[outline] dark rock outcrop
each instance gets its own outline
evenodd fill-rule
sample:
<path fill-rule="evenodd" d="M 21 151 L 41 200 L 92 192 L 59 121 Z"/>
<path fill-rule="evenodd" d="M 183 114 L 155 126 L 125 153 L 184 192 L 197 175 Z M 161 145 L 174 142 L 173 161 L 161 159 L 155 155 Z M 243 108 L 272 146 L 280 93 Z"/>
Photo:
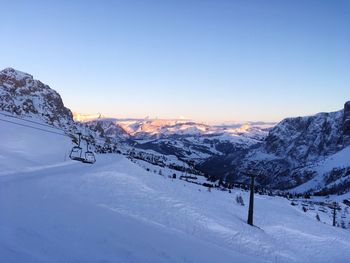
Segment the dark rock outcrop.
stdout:
<path fill-rule="evenodd" d="M 343 125 L 343 135 L 349 139 L 350 137 L 350 101 L 349 101 L 345 103 L 344 108 Z"/>
<path fill-rule="evenodd" d="M 13 114 L 20 115 L 33 116 L 38 117 L 47 123 L 57 126 L 66 126 L 74 123 L 72 114 L 70 110 L 64 106 L 63 102 L 59 94 L 48 86 L 37 80 L 33 79 L 32 75 L 15 70 L 10 67 L 0 71 L 0 110 L 9 112 Z"/>

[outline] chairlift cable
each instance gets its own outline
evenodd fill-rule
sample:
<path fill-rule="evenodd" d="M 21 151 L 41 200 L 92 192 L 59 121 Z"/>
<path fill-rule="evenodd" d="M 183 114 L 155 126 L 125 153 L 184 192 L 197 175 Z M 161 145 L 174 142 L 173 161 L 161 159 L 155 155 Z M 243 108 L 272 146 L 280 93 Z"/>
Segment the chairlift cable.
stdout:
<path fill-rule="evenodd" d="M 41 131 L 66 137 L 71 138 L 71 136 L 64 131 L 64 130 L 57 127 L 37 122 L 30 120 L 25 119 L 15 116 L 8 114 L 7 114 L 0 112 L 0 114 L 4 116 L 14 118 L 23 121 L 46 127 L 53 129 L 56 129 L 61 131 L 65 133 L 64 134 L 33 126 L 21 123 L 14 122 L 9 120 L 1 119 L 0 117 L 0 121 L 1 121 L 28 128 L 29 128 Z M 85 163 L 94 163 L 96 160 L 94 154 L 88 148 L 85 154 L 85 158 L 81 157 L 82 153 L 81 151 L 80 157 L 81 161 Z M 80 147 L 80 141 L 84 139 L 87 143 L 87 147 L 88 147 L 89 141 L 89 135 L 84 135 L 80 133 L 79 140 L 79 146 L 76 148 Z M 93 138 L 92 141 L 103 143 L 107 143 L 107 139 L 95 138 Z M 110 138 L 112 143 L 115 143 L 112 138 Z M 85 130 L 86 132 L 86 128 L 85 126 Z"/>
<path fill-rule="evenodd" d="M 81 136 L 79 133 L 79 146 L 74 146 L 71 151 L 71 153 L 69 157 L 73 160 L 82 161 L 80 162 L 92 164 L 96 162 L 95 156 L 94 156 L 93 152 L 89 150 L 88 145 L 88 140 L 87 143 L 87 150 L 84 155 L 86 156 L 82 157 L 82 150 L 80 146 L 81 139 L 80 136 Z M 58 135 L 66 137 L 70 137 L 66 134 L 59 133 L 57 132 L 51 131 L 36 127 L 24 124 L 17 123 L 12 121 L 6 120 L 0 118 L 0 122 L 1 121 L 13 124 L 20 126 L 38 130 L 41 131 Z M 78 150 L 79 152 L 79 156 L 77 156 L 73 157 L 74 151 L 74 150 Z"/>
<path fill-rule="evenodd" d="M 42 123 L 26 119 L 13 115 L 0 112 L 0 114 L 7 117 L 14 118 L 19 120 L 29 122 L 38 125 L 50 128 L 59 130 L 65 132 L 63 133 L 67 133 L 61 128 L 59 128 L 55 126 Z M 5 120 L 1 120 L 4 121 L 18 125 L 19 125 L 23 126 L 40 130 L 45 131 L 52 133 L 58 134 L 58 133 L 53 132 L 38 128 L 24 124 L 22 125 L 21 124 Z M 107 139 L 95 138 L 93 138 L 94 141 L 102 143 L 106 143 L 107 141 Z M 90 135 L 81 134 L 83 138 L 84 137 L 88 137 Z M 111 141 L 113 144 L 113 138 L 109 138 Z M 86 133 L 86 125 L 84 128 Z M 65 136 L 69 136 L 68 137 L 70 136 L 66 134 Z M 82 138 L 85 140 L 88 140 L 86 139 Z M 64 135 L 62 134 L 60 134 L 60 135 Z"/>
<path fill-rule="evenodd" d="M 17 125 L 25 127 L 34 129 L 42 131 L 49 133 L 60 135 L 66 137 L 70 137 L 66 134 L 59 133 L 57 132 L 51 131 L 36 127 L 24 124 L 22 124 L 14 122 L 7 120 L 1 119 L 0 117 L 0 121 L 6 122 Z"/>
<path fill-rule="evenodd" d="M 22 118 L 9 114 L 7 114 L 0 112 L 0 114 L 7 117 L 19 119 L 19 120 L 28 122 L 39 125 L 54 129 L 60 130 L 63 131 L 63 129 L 57 127 L 52 125 L 45 124 L 38 122 Z"/>

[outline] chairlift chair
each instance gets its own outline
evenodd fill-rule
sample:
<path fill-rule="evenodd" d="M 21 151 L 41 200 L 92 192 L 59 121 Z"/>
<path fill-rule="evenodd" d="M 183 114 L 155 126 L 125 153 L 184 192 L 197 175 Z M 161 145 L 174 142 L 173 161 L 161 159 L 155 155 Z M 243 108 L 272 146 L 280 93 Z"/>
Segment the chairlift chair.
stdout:
<path fill-rule="evenodd" d="M 81 142 L 81 133 L 78 133 L 78 145 L 73 147 L 71 150 L 70 155 L 69 154 L 70 159 L 78 161 L 83 161 L 84 159 L 82 155 L 83 150 L 82 149 L 80 146 Z"/>
<path fill-rule="evenodd" d="M 87 149 L 85 153 L 85 157 L 82 162 L 92 164 L 96 162 L 95 156 L 93 152 L 89 150 L 89 144 L 87 140 Z"/>

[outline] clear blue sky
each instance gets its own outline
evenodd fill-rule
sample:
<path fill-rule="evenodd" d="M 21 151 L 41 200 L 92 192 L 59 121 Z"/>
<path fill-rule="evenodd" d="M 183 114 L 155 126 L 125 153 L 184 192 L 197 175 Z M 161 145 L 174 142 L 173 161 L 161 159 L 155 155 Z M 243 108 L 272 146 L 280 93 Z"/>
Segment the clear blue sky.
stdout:
<path fill-rule="evenodd" d="M 214 122 L 241 120 L 276 121 L 288 116 L 306 115 L 321 111 L 332 111 L 342 108 L 344 102 L 350 99 L 350 1 L 295 0 L 189 1 L 150 1 L 49 1 L 0 1 L 1 6 L 0 27 L 0 68 L 11 67 L 30 73 L 59 92 L 68 107 L 77 112 L 98 113 L 120 117 L 141 117 L 176 118 L 181 116 L 201 121 Z"/>

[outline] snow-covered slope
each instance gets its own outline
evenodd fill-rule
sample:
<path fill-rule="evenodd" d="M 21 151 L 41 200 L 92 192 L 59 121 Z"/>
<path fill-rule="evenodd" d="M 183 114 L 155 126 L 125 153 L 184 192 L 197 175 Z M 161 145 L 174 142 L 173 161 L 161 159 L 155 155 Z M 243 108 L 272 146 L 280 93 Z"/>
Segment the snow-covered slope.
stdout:
<path fill-rule="evenodd" d="M 32 118 L 28 119 L 20 119 L 9 117 L 12 115 L 1 115 L 0 122 L 0 132 L 1 136 L 0 145 L 0 164 L 1 168 L 0 175 L 5 174 L 18 172 L 33 171 L 47 167 L 54 166 L 58 166 L 66 162 L 68 158 L 70 150 L 73 145 L 70 138 L 61 130 L 37 120 L 33 123 Z"/>
<path fill-rule="evenodd" d="M 309 174 L 313 175 L 312 179 L 292 189 L 293 192 L 313 192 L 319 194 L 325 195 L 332 194 L 340 194 L 347 193 L 350 188 L 350 166 L 349 162 L 350 158 L 350 146 L 347 147 L 338 152 L 327 157 L 325 159 L 313 164 L 307 166 L 300 169 L 297 169 L 298 173 Z"/>
<path fill-rule="evenodd" d="M 255 228 L 245 224 L 247 207 L 235 203 L 236 194 L 242 195 L 244 202 L 248 204 L 248 194 L 237 189 L 230 193 L 213 189 L 210 193 L 205 187 L 170 178 L 165 172 L 161 175 L 149 172 L 120 154 L 98 155 L 96 164 L 88 165 L 68 160 L 64 157 L 71 145 L 70 140 L 62 136 L 22 127 L 20 131 L 13 123 L 1 123 L 0 151 L 2 167 L 7 165 L 0 176 L 0 252 L 2 262 L 184 262 L 311 262 L 347 262 L 350 255 L 350 236 L 348 230 L 331 227 L 328 218 L 322 215 L 320 219 L 328 224 L 317 222 L 313 213 L 305 213 L 296 207 L 290 205 L 288 200 L 282 198 L 256 195 L 255 206 Z"/>

